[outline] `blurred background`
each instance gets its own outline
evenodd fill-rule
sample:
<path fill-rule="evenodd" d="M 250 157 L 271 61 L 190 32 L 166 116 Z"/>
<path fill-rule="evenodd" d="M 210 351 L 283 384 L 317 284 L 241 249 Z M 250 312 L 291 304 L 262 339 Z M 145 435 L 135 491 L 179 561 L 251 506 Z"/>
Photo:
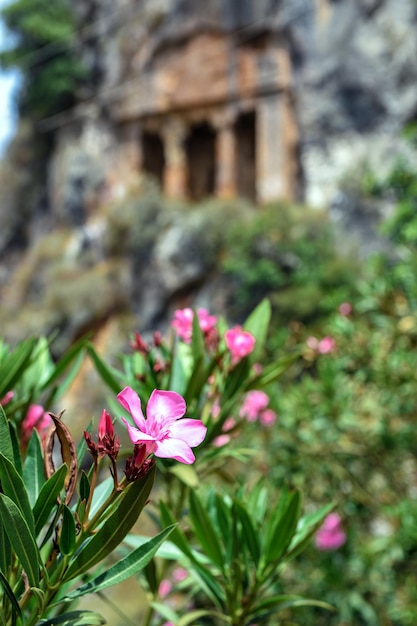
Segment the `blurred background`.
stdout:
<path fill-rule="evenodd" d="M 273 317 L 268 358 L 302 345 L 304 358 L 270 394 L 279 418 L 272 437 L 259 439 L 259 446 L 268 448 L 269 462 L 256 468 L 278 483 L 290 474 L 315 504 L 338 498 L 349 541 L 336 553 L 319 553 L 313 546 L 302 578 L 290 582 L 308 595 L 325 599 L 339 607 L 334 617 L 306 611 L 302 624 L 415 625 L 417 621 L 416 431 L 417 257 L 417 2 L 411 0 L 148 0 L 2 0 L 0 40 L 0 325 L 3 338 L 12 344 L 35 333 L 54 337 L 52 348 L 56 357 L 88 332 L 101 354 L 115 363 L 133 331 L 166 330 L 175 308 L 203 306 L 237 324 L 266 296 L 272 301 Z M 90 393 L 82 397 L 82 411 L 98 414 L 103 402 L 102 388 L 89 382 Z M 67 403 L 75 411 L 84 382 L 96 379 L 88 367 Z M 322 354 L 312 339 L 332 338 Z"/>

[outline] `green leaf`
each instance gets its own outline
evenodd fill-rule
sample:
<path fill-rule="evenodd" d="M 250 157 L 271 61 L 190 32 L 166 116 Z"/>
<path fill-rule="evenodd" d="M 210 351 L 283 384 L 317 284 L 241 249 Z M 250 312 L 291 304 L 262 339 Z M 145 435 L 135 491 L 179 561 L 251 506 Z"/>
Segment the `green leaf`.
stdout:
<path fill-rule="evenodd" d="M 231 624 L 231 618 L 226 615 L 213 611 L 201 609 L 199 610 L 195 610 L 187 613 L 187 615 L 183 615 L 175 624 L 175 626 L 188 626 L 191 624 L 195 624 L 197 620 L 203 617 L 212 617 L 216 619 L 216 624 L 220 620 L 226 624 Z"/>
<path fill-rule="evenodd" d="M 33 507 L 39 495 L 40 491 L 46 480 L 44 466 L 44 462 L 40 438 L 38 433 L 35 428 L 34 430 L 28 444 L 27 454 L 23 469 L 23 479 L 28 493 L 30 504 Z"/>
<path fill-rule="evenodd" d="M 193 525 L 193 529 L 206 555 L 222 570 L 224 569 L 224 563 L 225 559 L 222 551 L 220 542 L 215 529 L 211 520 L 205 509 L 202 505 L 198 497 L 194 491 L 190 491 L 189 503 L 190 505 L 190 515 Z"/>
<path fill-rule="evenodd" d="M 263 557 L 266 562 L 262 565 L 269 565 L 278 560 L 283 556 L 291 541 L 295 533 L 300 514 L 301 502 L 301 493 L 297 490 L 291 491 L 285 490 L 281 495 L 276 510 L 272 511 L 266 533 L 266 539 Z"/>
<path fill-rule="evenodd" d="M 179 617 L 172 608 L 169 607 L 165 604 L 160 603 L 156 602 L 151 603 L 152 608 L 166 620 L 175 624 L 176 624 Z"/>
<path fill-rule="evenodd" d="M 256 340 L 255 346 L 250 358 L 251 362 L 256 362 L 262 352 L 266 339 L 271 316 L 271 306 L 269 300 L 264 299 L 252 312 L 243 325 L 244 329 L 252 334 Z"/>
<path fill-rule="evenodd" d="M 114 488 L 114 480 L 112 476 L 108 476 L 108 477 L 100 483 L 98 485 L 94 490 L 92 504 L 90 510 L 90 519 L 94 516 L 110 495 Z"/>
<path fill-rule="evenodd" d="M 277 610 L 307 606 L 313 606 L 329 610 L 334 611 L 334 607 L 331 605 L 325 602 L 312 599 L 303 598 L 302 596 L 294 595 L 279 595 L 281 596 L 276 596 L 260 601 L 254 608 L 255 618 L 266 611 Z"/>
<path fill-rule="evenodd" d="M 75 590 L 67 595 L 67 599 L 74 599 L 90 593 L 95 593 L 109 587 L 120 583 L 141 571 L 152 559 L 161 545 L 172 531 L 175 526 L 170 526 L 138 548 L 94 579 Z"/>
<path fill-rule="evenodd" d="M 193 315 L 192 332 L 192 338 L 191 347 L 195 362 L 201 359 L 204 359 L 206 351 L 205 346 L 204 336 L 202 331 L 200 325 L 196 309 L 193 309 L 194 317 Z"/>
<path fill-rule="evenodd" d="M 29 529 L 34 539 L 35 539 L 35 522 L 29 498 L 22 478 L 17 471 L 11 461 L 0 453 L 0 479 L 3 493 L 13 501 L 20 510 L 27 523 Z"/>
<path fill-rule="evenodd" d="M 90 343 L 87 348 L 89 356 L 92 360 L 97 372 L 101 377 L 103 381 L 109 388 L 113 393 L 117 394 L 122 390 L 123 384 L 121 381 L 121 374 L 115 370 L 109 367 L 99 356 L 92 345 Z"/>
<path fill-rule="evenodd" d="M 198 487 L 200 483 L 197 473 L 195 469 L 192 465 L 177 463 L 169 468 L 169 473 L 173 474 L 178 478 L 186 485 L 194 489 Z"/>
<path fill-rule="evenodd" d="M 194 367 L 191 373 L 188 383 L 187 387 L 184 394 L 184 398 L 188 406 L 195 397 L 199 397 L 202 388 L 207 381 L 208 376 L 204 356 L 197 356 L 194 361 Z"/>
<path fill-rule="evenodd" d="M 302 517 L 299 521 L 296 532 L 286 554 L 286 560 L 293 558 L 302 552 L 310 540 L 312 535 L 316 532 L 321 525 L 324 519 L 335 507 L 335 503 L 331 503 L 324 506 L 315 512 L 306 516 Z"/>
<path fill-rule="evenodd" d="M 65 371 L 74 359 L 81 357 L 81 362 L 84 357 L 84 351 L 89 337 L 84 337 L 75 343 L 70 347 L 56 364 L 53 371 L 47 380 L 43 383 L 42 388 L 47 389 L 51 387 Z M 56 392 L 54 396 L 55 400 L 61 393 Z M 77 360 L 77 372 L 79 368 L 79 361 Z"/>
<path fill-rule="evenodd" d="M 246 387 L 246 389 L 257 389 L 262 388 L 279 379 L 300 356 L 299 352 L 293 352 L 295 353 L 287 354 L 275 360 L 271 365 L 264 367 L 260 375 L 251 381 Z"/>
<path fill-rule="evenodd" d="M 82 470 L 81 475 L 79 489 L 80 496 L 80 500 L 84 500 L 87 501 L 89 497 L 90 493 L 90 483 L 88 478 L 87 475 L 84 470 Z"/>
<path fill-rule="evenodd" d="M 27 575 L 30 586 L 38 587 L 39 583 L 39 573 L 40 557 L 36 543 L 27 523 L 17 505 L 6 495 L 0 493 L 0 513 L 4 526 L 12 547 Z"/>
<path fill-rule="evenodd" d="M 178 527 L 173 530 L 170 541 L 171 540 L 181 551 L 184 554 L 191 560 L 195 560 L 195 557 L 192 551 L 188 541 L 182 531 Z M 162 523 L 166 526 L 171 526 L 176 524 L 176 521 L 167 507 L 165 503 L 161 500 L 159 504 L 160 510 L 160 515 Z"/>
<path fill-rule="evenodd" d="M 62 524 L 59 541 L 59 546 L 62 554 L 66 555 L 70 555 L 74 552 L 76 537 L 76 530 L 74 517 L 70 509 L 64 503 L 62 506 Z"/>
<path fill-rule="evenodd" d="M 70 580 L 83 573 L 98 563 L 111 553 L 121 542 L 137 520 L 146 503 L 153 484 L 156 468 L 155 464 L 144 478 L 130 484 L 120 496 L 114 511 L 110 516 L 96 532 L 93 537 L 82 546 L 71 563 L 65 575 L 65 580 Z"/>
<path fill-rule="evenodd" d="M 187 378 L 185 372 L 183 361 L 181 357 L 179 352 L 176 352 L 173 357 L 171 364 L 170 372 L 170 376 L 168 384 L 168 388 L 184 396 L 185 391 L 187 382 Z"/>
<path fill-rule="evenodd" d="M 2 585 L 6 595 L 9 599 L 14 611 L 17 616 L 22 617 L 21 611 L 18 600 L 15 595 L 7 579 L 1 570 L 0 573 L 0 581 Z"/>
<path fill-rule="evenodd" d="M 154 557 L 152 558 L 147 565 L 143 568 L 143 575 L 145 578 L 149 588 L 150 592 L 155 596 L 156 596 L 158 592 L 159 584 L 156 565 Z"/>
<path fill-rule="evenodd" d="M 13 463 L 19 475 L 22 476 L 23 472 L 20 445 L 20 439 L 18 435 L 17 428 L 16 424 L 12 422 L 9 423 L 10 433 L 12 443 L 14 459 Z"/>
<path fill-rule="evenodd" d="M 100 626 L 107 623 L 104 618 L 96 612 L 84 610 L 76 610 L 78 611 L 73 611 L 48 619 L 41 620 L 37 622 L 37 626 Z"/>
<path fill-rule="evenodd" d="M 31 363 L 31 355 L 37 343 L 36 337 L 19 343 L 15 350 L 5 358 L 1 364 L 0 371 L 0 397 L 3 397 L 8 391 L 12 390 L 16 383 L 21 377 L 24 371 L 28 368 Z"/>
<path fill-rule="evenodd" d="M 10 461 L 14 464 L 14 457 L 13 446 L 9 427 L 9 423 L 3 408 L 0 404 L 0 439 L 1 453 Z"/>
<path fill-rule="evenodd" d="M 11 546 L 3 523 L 0 517 L 0 572 L 6 573 L 11 563 Z"/>
<path fill-rule="evenodd" d="M 241 503 L 235 500 L 233 504 L 233 510 L 242 527 L 242 540 L 252 558 L 256 567 L 258 565 L 260 557 L 260 547 L 258 533 L 256 532 L 251 519 L 246 509 L 242 505 Z"/>
<path fill-rule="evenodd" d="M 67 467 L 64 463 L 47 481 L 42 487 L 33 509 L 33 513 L 35 521 L 35 532 L 37 537 L 38 535 L 47 521 L 54 507 L 57 507 L 57 499 L 64 486 L 64 484 L 67 472 Z"/>

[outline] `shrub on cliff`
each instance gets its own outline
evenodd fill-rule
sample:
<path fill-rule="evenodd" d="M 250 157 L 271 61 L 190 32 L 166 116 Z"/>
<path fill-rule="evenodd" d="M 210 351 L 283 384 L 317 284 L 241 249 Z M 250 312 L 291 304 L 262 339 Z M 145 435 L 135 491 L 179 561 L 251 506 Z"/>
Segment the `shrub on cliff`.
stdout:
<path fill-rule="evenodd" d="M 75 51 L 74 18 L 69 0 L 56 0 L 49 2 L 42 0 L 15 0 L 2 9 L 1 15 L 11 34 L 10 46 L 0 53 L 0 64 L 5 68 L 15 67 L 21 71 L 23 78 L 19 99 L 20 110 L 24 114 L 39 117 L 51 115 L 72 105 L 74 101 L 77 88 L 86 76 L 86 72 Z"/>

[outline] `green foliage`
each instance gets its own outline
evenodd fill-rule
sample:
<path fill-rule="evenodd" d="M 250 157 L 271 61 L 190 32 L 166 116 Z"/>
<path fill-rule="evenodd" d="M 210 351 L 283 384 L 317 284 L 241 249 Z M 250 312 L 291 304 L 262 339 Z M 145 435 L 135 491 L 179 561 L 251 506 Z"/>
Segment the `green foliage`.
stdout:
<path fill-rule="evenodd" d="M 12 36 L 10 47 L 0 53 L 0 62 L 4 68 L 16 67 L 23 73 L 23 83 L 20 95 L 20 104 L 22 113 L 40 117 L 51 115 L 74 104 L 77 89 L 86 78 L 86 72 L 76 53 L 75 46 L 75 24 L 70 2 L 66 0 L 56 0 L 52 3 L 45 0 L 15 0 L 2 9 L 1 15 Z"/>
<path fill-rule="evenodd" d="M 291 320 L 309 321 L 333 311 L 336 303 L 346 300 L 352 291 L 354 282 L 355 264 L 352 259 L 343 259 L 336 254 L 326 217 L 303 206 L 272 205 L 261 209 L 249 219 L 239 219 L 228 235 L 226 253 L 222 262 L 222 268 L 231 285 L 232 300 L 230 307 L 235 316 L 249 313 L 255 303 L 268 296 L 273 306 L 275 324 L 284 324 Z"/>

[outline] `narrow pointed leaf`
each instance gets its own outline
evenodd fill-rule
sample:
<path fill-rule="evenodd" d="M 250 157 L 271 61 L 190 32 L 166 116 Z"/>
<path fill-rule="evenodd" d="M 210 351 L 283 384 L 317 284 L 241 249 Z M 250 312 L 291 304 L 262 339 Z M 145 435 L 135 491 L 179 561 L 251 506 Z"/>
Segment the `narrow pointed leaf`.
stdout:
<path fill-rule="evenodd" d="M 9 424 L 10 430 L 10 434 L 12 442 L 14 460 L 13 463 L 19 475 L 22 476 L 23 474 L 22 460 L 21 456 L 20 439 L 17 431 L 17 427 L 15 423 L 11 422 Z"/>
<path fill-rule="evenodd" d="M 0 404 L 0 433 L 1 451 L 4 456 L 10 461 L 14 464 L 14 455 L 12 441 L 10 433 L 9 423 L 3 408 Z"/>
<path fill-rule="evenodd" d="M 56 364 L 52 372 L 46 381 L 42 385 L 42 389 L 50 389 L 53 384 L 57 382 L 61 375 L 66 371 L 74 360 L 75 364 L 70 373 L 65 376 L 65 380 L 62 385 L 55 387 L 53 394 L 53 399 L 57 399 L 65 390 L 72 381 L 78 370 L 85 356 L 85 349 L 88 341 L 87 337 L 82 338 L 70 347 Z"/>
<path fill-rule="evenodd" d="M 59 540 L 59 546 L 62 554 L 66 555 L 70 555 L 74 551 L 76 538 L 76 530 L 74 517 L 70 509 L 66 505 L 62 505 L 62 515 L 63 513 L 61 532 Z"/>
<path fill-rule="evenodd" d="M 317 511 L 300 519 L 296 532 L 292 540 L 286 555 L 286 559 L 293 558 L 303 551 L 306 546 L 309 542 L 312 536 L 318 529 L 321 525 L 324 519 L 336 506 L 332 503 L 331 503 L 322 507 Z"/>
<path fill-rule="evenodd" d="M 6 595 L 10 601 L 14 611 L 17 616 L 22 617 L 20 608 L 18 600 L 15 595 L 7 579 L 4 574 L 0 570 L 0 584 L 3 588 Z"/>
<path fill-rule="evenodd" d="M 247 319 L 244 324 L 244 329 L 249 332 L 255 337 L 256 341 L 254 349 L 249 359 L 254 362 L 258 359 L 263 349 L 266 339 L 271 316 L 271 306 L 269 300 L 264 299 L 254 310 Z"/>
<path fill-rule="evenodd" d="M 33 513 L 27 492 L 22 478 L 12 463 L 4 456 L 0 452 L 0 479 L 3 493 L 11 499 L 21 511 L 23 516 L 34 539 L 35 539 L 35 525 Z"/>
<path fill-rule="evenodd" d="M 91 581 L 68 594 L 67 598 L 74 599 L 90 593 L 95 593 L 109 587 L 120 583 L 142 570 L 151 560 L 156 553 L 158 549 L 175 527 L 171 526 L 164 530 L 155 537 L 150 540 L 136 549 L 127 556 L 118 562 L 103 573 Z"/>
<path fill-rule="evenodd" d="M 181 551 L 184 554 L 191 560 L 195 560 L 194 556 L 188 541 L 182 531 L 178 527 L 173 530 L 170 539 Z M 166 526 L 171 526 L 176 524 L 176 521 L 167 507 L 163 501 L 160 501 L 159 505 L 160 507 L 160 514 L 162 523 Z"/>
<path fill-rule="evenodd" d="M 129 485 L 122 494 L 114 511 L 93 536 L 80 550 L 70 565 L 65 576 L 65 580 L 70 580 L 83 573 L 98 563 L 112 552 L 121 542 L 133 526 L 147 502 L 154 480 L 156 466 L 154 465 L 143 479 Z"/>
<path fill-rule="evenodd" d="M 106 621 L 102 616 L 95 612 L 86 610 L 76 610 L 48 619 L 41 620 L 37 622 L 37 626 L 100 626 L 107 623 Z"/>
<path fill-rule="evenodd" d="M 26 521 L 17 505 L 6 495 L 0 493 L 0 515 L 11 544 L 21 564 L 27 575 L 30 586 L 38 587 L 39 583 L 39 572 L 40 558 L 37 546 Z"/>
<path fill-rule="evenodd" d="M 281 595 L 265 599 L 259 602 L 254 609 L 257 615 L 266 611 L 277 610 L 307 606 L 314 606 L 328 610 L 334 611 L 334 607 L 326 602 L 312 599 L 304 598 L 302 596 L 294 595 Z"/>
<path fill-rule="evenodd" d="M 265 548 L 264 557 L 266 560 L 266 564 L 270 564 L 283 556 L 291 541 L 295 533 L 300 513 L 301 503 L 301 496 L 299 491 L 286 492 L 284 491 L 281 497 L 276 510 L 269 521 L 269 526 Z"/>
<path fill-rule="evenodd" d="M 190 516 L 193 524 L 193 528 L 206 555 L 223 571 L 225 561 L 220 542 L 212 522 L 207 512 L 201 503 L 194 491 L 190 491 L 190 496 L 189 500 L 190 508 Z"/>
<path fill-rule="evenodd" d="M 206 351 L 205 348 L 204 336 L 200 326 L 197 312 L 194 308 L 194 313 L 192 325 L 192 340 L 191 345 L 194 358 L 195 362 L 200 359 L 204 359 Z"/>
<path fill-rule="evenodd" d="M 231 619 L 226 615 L 213 611 L 201 609 L 197 610 L 191 611 L 184 615 L 176 622 L 175 626 L 187 626 L 198 623 L 197 620 L 203 617 L 212 617 L 216 619 L 216 623 L 220 620 L 222 623 L 229 624 L 231 623 Z"/>
<path fill-rule="evenodd" d="M 115 370 L 111 369 L 99 356 L 92 345 L 90 343 L 87 348 L 89 356 L 92 360 L 97 372 L 105 383 L 113 393 L 118 394 L 121 390 L 123 386 L 123 383 L 120 379 L 120 373 Z"/>
<path fill-rule="evenodd" d="M 27 367 L 29 367 L 31 361 L 30 357 L 37 343 L 37 339 L 33 338 L 20 343 L 13 352 L 6 357 L 3 361 L 0 368 L 0 397 L 3 397 L 3 395 L 13 388 L 15 384 Z"/>
<path fill-rule="evenodd" d="M 46 480 L 42 450 L 40 438 L 37 431 L 35 429 L 29 441 L 26 459 L 23 468 L 23 479 L 28 493 L 30 504 L 33 507 L 39 495 L 40 491 Z"/>
<path fill-rule="evenodd" d="M 52 510 L 57 507 L 57 499 L 64 486 L 65 478 L 67 474 L 67 466 L 64 464 L 52 475 L 42 487 L 34 507 L 33 509 L 33 513 L 35 521 L 35 532 L 37 536 L 47 522 Z"/>
<path fill-rule="evenodd" d="M 88 478 L 84 470 L 81 473 L 80 483 L 79 490 L 80 496 L 80 500 L 84 500 L 87 501 L 89 497 L 90 493 L 90 483 Z"/>
<path fill-rule="evenodd" d="M 247 511 L 239 501 L 235 501 L 233 505 L 233 510 L 242 527 L 242 541 L 246 546 L 251 557 L 256 567 L 258 565 L 260 557 L 260 547 L 258 535 L 255 529 L 251 519 Z"/>
<path fill-rule="evenodd" d="M 11 563 L 11 546 L 3 522 L 0 516 L 0 572 L 6 573 Z"/>

